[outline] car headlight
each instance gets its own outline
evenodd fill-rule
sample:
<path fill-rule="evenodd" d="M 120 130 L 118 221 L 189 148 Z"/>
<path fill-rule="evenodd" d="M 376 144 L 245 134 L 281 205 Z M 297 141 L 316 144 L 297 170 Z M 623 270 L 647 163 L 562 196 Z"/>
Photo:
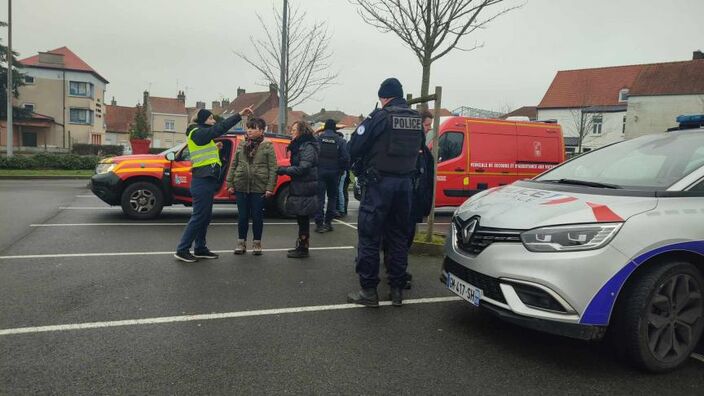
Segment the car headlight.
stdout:
<path fill-rule="evenodd" d="M 521 234 L 521 239 L 525 247 L 532 252 L 546 252 L 579 251 L 598 249 L 603 247 L 609 243 L 619 231 L 623 223 L 598 223 L 594 224 L 588 224 L 548 227 L 540 228 L 526 231 Z"/>
<path fill-rule="evenodd" d="M 100 163 L 96 166 L 95 173 L 98 174 L 102 174 L 107 173 L 113 170 L 116 164 L 112 163 Z"/>

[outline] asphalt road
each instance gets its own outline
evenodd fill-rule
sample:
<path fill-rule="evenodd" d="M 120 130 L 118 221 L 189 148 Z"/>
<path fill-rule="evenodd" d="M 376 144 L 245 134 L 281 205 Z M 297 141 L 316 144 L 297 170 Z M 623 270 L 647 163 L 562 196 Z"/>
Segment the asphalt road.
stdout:
<path fill-rule="evenodd" d="M 525 330 L 500 321 L 454 299 L 438 281 L 440 259 L 412 256 L 409 269 L 414 275 L 414 287 L 405 297 L 410 303 L 399 309 L 387 306 L 377 309 L 352 308 L 344 302 L 347 293 L 357 288 L 353 265 L 356 240 L 353 215 L 347 225 L 336 223 L 335 232 L 312 236 L 310 259 L 298 261 L 286 258 L 283 250 L 292 246 L 297 229 L 291 220 L 266 219 L 263 256 L 233 256 L 236 211 L 231 207 L 217 208 L 208 238 L 210 249 L 223 251 L 220 259 L 190 264 L 175 262 L 171 254 L 189 214 L 186 208 L 167 209 L 160 220 L 149 222 L 130 221 L 92 196 L 82 181 L 43 182 L 0 181 L 0 213 L 4 216 L 0 268 L 0 394 L 50 393 L 55 394 L 233 394 L 289 393 L 294 394 L 464 394 L 471 393 L 488 394 L 634 394 L 638 393 L 703 394 L 704 363 L 693 359 L 677 372 L 654 376 L 635 371 L 615 358 L 607 344 L 587 343 Z M 383 283 L 379 289 L 383 296 L 388 290 Z"/>

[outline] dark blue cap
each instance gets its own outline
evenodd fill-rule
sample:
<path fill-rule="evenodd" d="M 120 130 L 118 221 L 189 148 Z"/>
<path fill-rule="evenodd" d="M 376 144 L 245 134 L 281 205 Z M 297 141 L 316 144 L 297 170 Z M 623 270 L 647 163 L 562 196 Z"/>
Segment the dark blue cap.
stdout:
<path fill-rule="evenodd" d="M 402 98 L 404 94 L 402 86 L 398 79 L 394 78 L 388 78 L 381 83 L 378 93 L 378 98 Z"/>

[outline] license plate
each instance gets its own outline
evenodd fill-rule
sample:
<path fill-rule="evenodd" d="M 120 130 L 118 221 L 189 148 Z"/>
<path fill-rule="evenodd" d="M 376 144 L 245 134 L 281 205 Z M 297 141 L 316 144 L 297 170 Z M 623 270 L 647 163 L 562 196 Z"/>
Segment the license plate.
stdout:
<path fill-rule="evenodd" d="M 479 303 L 483 295 L 483 291 L 480 289 L 458 278 L 450 273 L 447 273 L 447 278 L 446 285 L 448 289 L 449 289 L 467 301 L 476 306 L 479 306 Z"/>

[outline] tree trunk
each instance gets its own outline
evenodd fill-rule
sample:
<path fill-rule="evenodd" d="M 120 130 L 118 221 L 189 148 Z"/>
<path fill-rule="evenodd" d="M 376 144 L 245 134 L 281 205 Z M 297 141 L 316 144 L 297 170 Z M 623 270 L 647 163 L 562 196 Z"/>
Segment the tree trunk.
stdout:
<path fill-rule="evenodd" d="M 422 79 L 421 90 L 420 97 L 426 97 L 429 92 L 429 84 L 432 61 L 428 58 L 427 58 L 422 61 Z M 427 102 L 426 101 L 420 103 L 421 112 L 428 109 Z"/>

